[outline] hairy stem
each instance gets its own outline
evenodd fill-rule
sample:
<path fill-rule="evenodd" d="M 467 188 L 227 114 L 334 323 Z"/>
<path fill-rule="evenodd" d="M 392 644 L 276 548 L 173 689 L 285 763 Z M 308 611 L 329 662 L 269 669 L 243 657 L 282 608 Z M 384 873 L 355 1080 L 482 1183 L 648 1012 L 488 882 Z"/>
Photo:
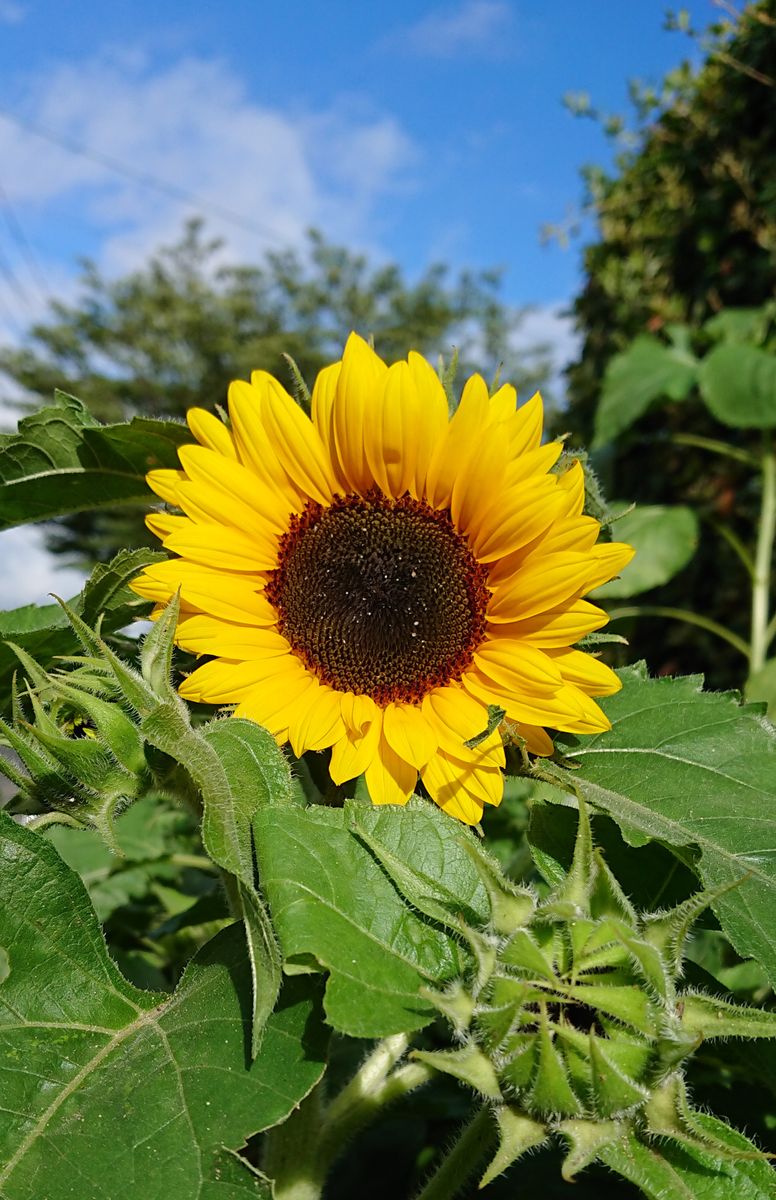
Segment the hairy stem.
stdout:
<path fill-rule="evenodd" d="M 494 1122 L 489 1108 L 483 1106 L 465 1128 L 432 1177 L 417 1195 L 416 1200 L 454 1200 L 491 1148 L 495 1140 Z"/>
<path fill-rule="evenodd" d="M 323 1101 L 323 1088 L 320 1082 L 285 1121 L 267 1132 L 262 1169 L 273 1181 L 273 1200 L 320 1200 L 326 1173 L 319 1160 L 318 1149 Z"/>
<path fill-rule="evenodd" d="M 754 674 L 761 669 L 766 661 L 768 642 L 770 588 L 772 556 L 776 534 L 776 456 L 771 448 L 767 447 L 762 458 L 762 497 L 756 548 L 752 595 L 750 657 L 750 673 Z"/>
<path fill-rule="evenodd" d="M 323 1083 L 319 1084 L 287 1121 L 269 1131 L 266 1138 L 263 1169 L 274 1182 L 273 1197 L 277 1200 L 319 1200 L 330 1168 L 350 1139 L 378 1116 L 382 1109 L 426 1082 L 434 1072 L 423 1064 L 413 1062 L 394 1069 L 411 1042 L 406 1033 L 384 1039 L 378 1044 L 350 1081 L 327 1107 L 323 1102 Z"/>

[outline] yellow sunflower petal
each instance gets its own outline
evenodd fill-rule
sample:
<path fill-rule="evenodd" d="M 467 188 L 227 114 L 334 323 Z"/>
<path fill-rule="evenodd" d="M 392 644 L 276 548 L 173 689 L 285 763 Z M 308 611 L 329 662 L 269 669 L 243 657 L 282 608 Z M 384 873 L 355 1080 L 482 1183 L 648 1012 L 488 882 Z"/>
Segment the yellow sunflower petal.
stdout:
<path fill-rule="evenodd" d="M 276 452 L 273 440 L 269 434 L 263 419 L 263 411 L 266 388 L 260 381 L 258 385 L 239 380 L 229 385 L 228 404 L 233 434 L 240 462 L 257 481 L 263 495 L 269 493 L 288 509 L 299 512 L 303 506 L 302 492 L 290 479 Z"/>
<path fill-rule="evenodd" d="M 588 591 L 608 581 L 621 572 L 634 556 L 635 552 L 634 548 L 624 543 L 602 543 L 595 546 L 590 550 L 590 556 L 593 563 L 587 577 L 585 590 Z"/>
<path fill-rule="evenodd" d="M 499 634 L 540 647 L 567 647 L 574 644 L 589 633 L 601 628 L 608 620 L 608 613 L 581 598 L 568 605 L 540 613 L 529 619 L 499 626 Z"/>
<path fill-rule="evenodd" d="M 188 410 L 186 416 L 187 422 L 194 436 L 200 444 L 215 451 L 228 458 L 237 459 L 237 453 L 232 436 L 225 424 L 211 413 L 201 408 L 196 407 Z"/>
<path fill-rule="evenodd" d="M 460 751 L 466 741 L 475 737 L 486 729 L 488 720 L 487 706 L 470 695 L 459 686 L 436 687 L 424 697 L 422 703 L 422 711 L 428 722 L 432 725 L 440 745 L 453 754 Z"/>
<path fill-rule="evenodd" d="M 499 623 L 525 619 L 571 598 L 586 585 L 591 571 L 590 559 L 587 555 L 566 553 L 548 553 L 523 566 L 513 579 L 497 588 L 488 610 L 488 621 Z"/>
<path fill-rule="evenodd" d="M 342 739 L 333 745 L 329 772 L 334 783 L 341 784 L 362 774 L 366 771 L 379 751 L 382 722 L 375 707 L 373 718 L 367 722 L 360 732 L 349 731 Z"/>
<path fill-rule="evenodd" d="M 518 409 L 510 419 L 508 427 L 511 453 L 515 458 L 538 449 L 541 443 L 543 427 L 543 403 L 541 395 L 537 392 L 524 404 Z"/>
<path fill-rule="evenodd" d="M 261 684 L 270 679 L 279 693 L 299 676 L 299 670 L 295 667 L 296 659 L 269 659 L 247 662 L 234 662 L 222 658 L 208 662 L 194 671 L 180 684 L 179 693 L 185 699 L 216 704 L 233 703 L 244 699 Z"/>
<path fill-rule="evenodd" d="M 268 571 L 277 565 L 277 540 L 267 536 L 261 539 L 254 533 L 250 536 L 235 529 L 219 524 L 204 524 L 187 521 L 185 527 L 179 525 L 163 538 L 165 548 L 194 562 L 228 571 L 245 572 Z"/>
<path fill-rule="evenodd" d="M 255 721 L 263 726 L 281 743 L 287 741 L 289 736 L 289 726 L 298 712 L 303 710 L 307 693 L 315 683 L 314 677 L 304 670 L 291 669 L 256 681 L 235 709 L 234 715 Z"/>
<path fill-rule="evenodd" d="M 575 686 L 592 696 L 606 696 L 618 692 L 622 686 L 621 681 L 614 671 L 599 659 L 581 651 L 572 649 L 558 650 L 547 650 L 547 654 L 558 668 L 566 682 Z"/>
<path fill-rule="evenodd" d="M 383 710 L 383 731 L 385 740 L 398 755 L 417 769 L 426 764 L 437 749 L 438 739 L 432 727 L 423 715 L 420 708 L 410 704 L 390 703 Z"/>
<path fill-rule="evenodd" d="M 391 366 L 385 374 L 380 395 L 375 399 L 373 420 L 365 425 L 365 451 L 372 477 L 386 495 L 397 498 L 413 486 L 416 476 L 416 456 L 418 431 L 423 428 L 424 414 L 413 375 L 407 363 L 399 362 Z"/>
<path fill-rule="evenodd" d="M 244 508 L 252 512 L 254 521 L 272 532 L 282 532 L 287 528 L 289 515 L 288 503 L 261 480 L 250 470 L 238 463 L 227 459 L 206 447 L 187 445 L 178 449 L 181 463 L 191 481 L 210 488 L 221 494 L 224 511 L 228 514 L 231 500 L 237 499 Z"/>
<path fill-rule="evenodd" d="M 365 441 L 374 418 L 376 397 L 381 393 L 388 368 L 365 341 L 356 334 L 350 334 L 344 351 L 334 404 L 332 426 L 335 447 L 342 476 L 356 492 L 365 492 L 375 483 L 365 452 Z"/>
<path fill-rule="evenodd" d="M 417 500 L 422 496 L 431 459 L 440 441 L 446 433 L 448 422 L 448 404 L 444 389 L 437 374 L 428 362 L 417 353 L 411 351 L 408 356 L 408 364 L 420 401 L 420 415 L 417 428 L 413 435 L 415 443 L 415 476 L 408 489 Z"/>
<path fill-rule="evenodd" d="M 333 478 L 328 453 L 316 428 L 288 393 L 274 380 L 264 373 L 253 372 L 252 383 L 258 388 L 264 383 L 265 390 L 262 400 L 261 413 L 264 425 L 276 455 L 290 479 L 305 495 L 326 505 L 331 499 Z"/>
<path fill-rule="evenodd" d="M 341 694 L 315 680 L 304 696 L 304 705 L 297 705 L 289 723 L 289 738 L 292 749 L 298 757 L 308 750 L 316 751 L 329 747 L 344 737 L 346 733 L 341 710 Z"/>
<path fill-rule="evenodd" d="M 419 771 L 395 752 L 383 736 L 380 740 L 377 752 L 365 771 L 365 782 L 372 802 L 377 805 L 390 804 L 404 805 L 415 789 Z"/>
<path fill-rule="evenodd" d="M 525 740 L 527 750 L 532 754 L 544 757 L 551 757 L 554 751 L 554 745 L 552 739 L 542 727 L 534 726 L 521 722 L 516 724 L 517 733 Z"/>
<path fill-rule="evenodd" d="M 139 596 L 165 603 L 180 589 L 182 598 L 192 607 L 224 619 L 240 622 L 252 621 L 258 624 L 275 625 L 278 616 L 259 589 L 260 581 L 216 571 L 181 559 L 150 565 L 130 586 Z"/>
<path fill-rule="evenodd" d="M 509 694 L 528 692 L 532 695 L 552 695 L 563 683 L 562 673 L 555 661 L 542 651 L 529 645 L 496 636 L 488 640 L 474 653 L 473 660 L 480 672 L 497 685 L 505 688 Z"/>
<path fill-rule="evenodd" d="M 176 633 L 176 641 L 181 647 L 199 655 L 214 655 L 237 661 L 267 658 L 291 654 L 291 649 L 286 639 L 271 627 L 248 624 L 239 624 L 200 613 L 196 613 L 180 619 Z"/>
<path fill-rule="evenodd" d="M 164 501 L 174 506 L 178 506 L 178 490 L 180 483 L 186 479 L 185 472 L 171 469 L 157 469 L 149 472 L 146 476 L 146 481 L 151 489 Z"/>
<path fill-rule="evenodd" d="M 437 446 L 430 462 L 424 490 L 424 495 L 433 506 L 440 508 L 449 504 L 453 488 L 463 466 L 468 463 L 481 441 L 488 421 L 489 401 L 487 386 L 481 376 L 475 375 L 468 380 L 464 388 L 461 401 L 446 429 L 445 435 Z"/>
<path fill-rule="evenodd" d="M 146 515 L 145 522 L 148 529 L 162 541 L 175 531 L 188 527 L 190 523 L 186 517 L 157 512 Z"/>
<path fill-rule="evenodd" d="M 517 392 L 513 385 L 504 383 L 490 398 L 490 404 L 489 408 L 491 423 L 500 423 L 512 418 L 515 414 L 517 402 Z"/>
<path fill-rule="evenodd" d="M 527 501 L 518 499 L 519 489 L 511 489 L 504 495 L 502 504 L 497 500 L 479 522 L 472 538 L 473 546 L 479 562 L 492 562 L 528 545 L 551 525 L 562 509 L 563 497 L 559 494 L 553 478 L 536 488 L 536 494 Z"/>

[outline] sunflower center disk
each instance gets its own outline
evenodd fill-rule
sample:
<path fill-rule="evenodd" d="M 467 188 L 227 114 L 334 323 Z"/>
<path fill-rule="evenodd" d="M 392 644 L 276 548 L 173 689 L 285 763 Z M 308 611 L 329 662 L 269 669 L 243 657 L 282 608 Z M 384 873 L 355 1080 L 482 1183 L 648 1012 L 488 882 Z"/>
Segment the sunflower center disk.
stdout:
<path fill-rule="evenodd" d="M 460 678 L 484 636 L 487 602 L 487 568 L 476 561 L 463 537 L 454 528 L 447 512 L 440 512 L 406 495 L 393 501 L 376 490 L 365 497 L 351 495 L 337 499 L 327 508 L 311 501 L 280 541 L 279 566 L 271 575 L 266 594 L 279 613 L 279 628 L 301 660 L 320 680 L 338 690 L 369 695 L 382 706 L 392 701 L 418 702 L 429 690 Z"/>

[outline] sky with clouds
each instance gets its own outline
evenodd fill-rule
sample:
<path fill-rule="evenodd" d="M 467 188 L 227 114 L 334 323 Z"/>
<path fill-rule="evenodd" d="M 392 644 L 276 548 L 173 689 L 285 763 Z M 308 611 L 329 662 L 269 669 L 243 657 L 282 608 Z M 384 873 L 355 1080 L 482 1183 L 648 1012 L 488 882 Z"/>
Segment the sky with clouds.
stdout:
<path fill-rule="evenodd" d="M 18 341 L 52 296 L 73 297 L 79 257 L 90 256 L 106 271 L 119 274 L 140 264 L 155 247 L 178 236 L 185 218 L 200 211 L 235 259 L 257 260 L 264 249 L 298 243 L 308 226 L 381 259 L 397 260 L 411 278 L 439 259 L 458 267 L 502 267 L 504 300 L 536 306 L 525 327 L 526 339 L 553 341 L 559 366 L 573 351 L 573 336 L 563 311 L 579 282 L 579 246 L 542 245 L 539 227 L 566 219 L 581 197 L 580 166 L 608 160 L 606 141 L 593 122 L 572 118 L 561 103 L 564 92 L 588 92 L 600 109 L 626 110 L 628 78 L 657 79 L 692 49 L 686 39 L 663 30 L 664 0 L 395 0 L 390 6 L 307 0 L 185 0 L 0 0 L 0 342 Z M 50 587 L 49 566 L 14 534 L 0 536 L 0 605 L 40 598 Z M 720 13 L 713 0 L 689 0 L 693 23 L 702 28 Z"/>

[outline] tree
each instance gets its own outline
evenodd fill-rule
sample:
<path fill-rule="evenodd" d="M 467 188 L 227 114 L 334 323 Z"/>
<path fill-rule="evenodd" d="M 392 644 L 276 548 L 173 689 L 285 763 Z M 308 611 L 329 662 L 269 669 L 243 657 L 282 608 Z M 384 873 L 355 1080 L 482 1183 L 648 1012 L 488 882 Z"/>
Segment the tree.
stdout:
<path fill-rule="evenodd" d="M 200 221 L 191 221 L 177 244 L 160 250 L 140 269 L 120 279 L 108 279 L 91 263 L 85 262 L 78 301 L 71 305 L 54 301 L 47 319 L 33 326 L 24 345 L 0 351 L 0 371 L 20 385 L 38 407 L 57 388 L 77 394 L 99 418 L 110 421 L 136 414 L 183 417 L 190 406 L 224 404 L 228 382 L 261 367 L 277 375 L 291 388 L 294 382 L 284 354 L 290 354 L 309 383 L 322 366 L 338 357 L 350 329 L 374 336 L 377 348 L 387 360 L 405 355 L 411 347 L 430 357 L 458 348 L 461 371 L 479 369 L 491 377 L 502 363 L 505 374 L 529 394 L 547 374 L 546 347 L 518 353 L 513 340 L 523 314 L 502 304 L 498 296 L 499 272 L 462 272 L 453 279 L 445 266 L 431 266 L 415 283 L 409 283 L 395 264 L 374 266 L 365 256 L 327 242 L 320 233 L 311 232 L 303 250 L 267 251 L 259 265 L 235 265 L 226 261 L 222 243 L 206 236 Z M 125 512 L 117 517 L 86 513 L 66 520 L 50 536 L 51 548 L 82 561 L 108 558 L 121 546 L 148 542 L 140 514 L 130 519 Z"/>
<path fill-rule="evenodd" d="M 678 355 L 704 354 L 712 343 L 708 331 L 715 316 L 732 331 L 736 310 L 762 308 L 776 290 L 776 129 L 771 118 L 776 95 L 773 65 L 776 60 L 776 0 L 759 0 L 697 37 L 706 57 L 697 71 L 685 63 L 669 74 L 658 89 L 632 84 L 638 130 L 626 136 L 621 118 L 602 117 L 604 128 L 613 138 L 629 142 L 609 172 L 597 167 L 585 171 L 587 210 L 595 216 L 597 237 L 584 250 L 585 283 L 572 308 L 582 337 L 580 356 L 568 371 L 569 406 L 562 423 L 588 445 L 592 439 L 596 407 L 621 354 L 639 337 L 654 335 L 669 344 L 679 335 Z M 744 635 L 747 612 L 740 602 L 739 564 L 730 543 L 712 535 L 708 527 L 724 523 L 741 540 L 750 536 L 759 502 L 749 470 L 732 459 L 714 458 L 675 440 L 681 431 L 718 438 L 721 432 L 694 390 L 684 399 L 664 393 L 659 411 L 653 408 L 631 429 L 601 450 L 596 460 L 609 494 L 649 505 L 670 500 L 694 505 L 705 519 L 706 534 L 692 563 L 660 593 L 659 603 L 704 613 Z M 653 667 L 667 672 L 704 670 L 715 687 L 741 683 L 740 663 L 731 649 L 702 633 L 664 621 L 638 623 L 637 646 Z M 732 435 L 743 450 L 755 450 L 760 443 L 750 430 Z M 575 97 L 571 105 L 580 113 L 597 116 L 586 97 Z M 687 29 L 686 15 L 679 13 L 673 24 Z"/>

